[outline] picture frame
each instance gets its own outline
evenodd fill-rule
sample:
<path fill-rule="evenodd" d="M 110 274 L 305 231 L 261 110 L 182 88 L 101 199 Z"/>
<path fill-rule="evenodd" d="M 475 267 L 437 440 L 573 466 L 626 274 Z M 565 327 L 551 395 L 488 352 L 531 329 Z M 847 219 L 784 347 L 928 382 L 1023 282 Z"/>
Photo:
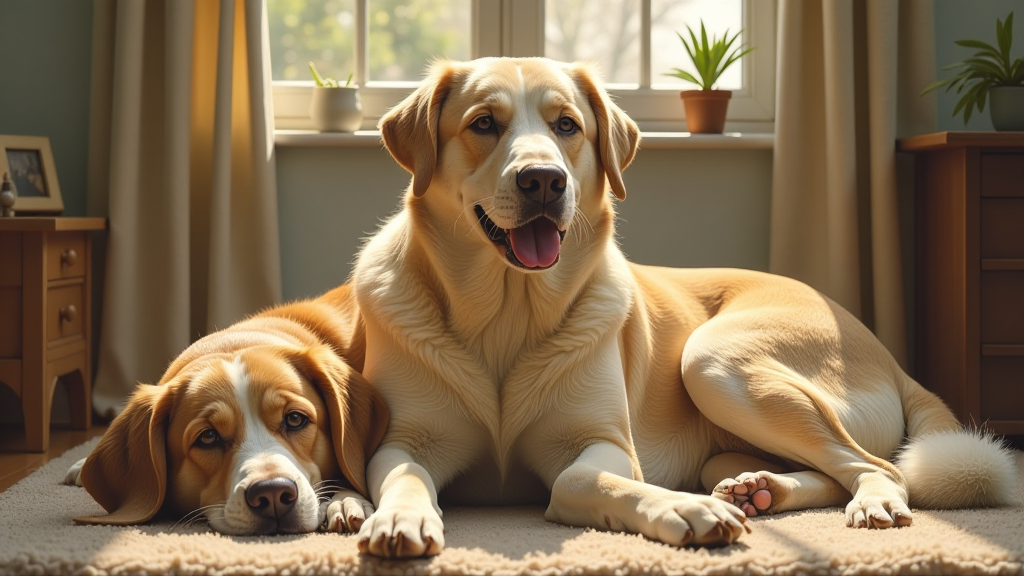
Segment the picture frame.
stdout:
<path fill-rule="evenodd" d="M 5 172 L 8 176 L 16 196 L 13 208 L 16 214 L 60 214 L 64 208 L 49 138 L 42 136 L 30 136 L 0 135 L 0 180 Z"/>

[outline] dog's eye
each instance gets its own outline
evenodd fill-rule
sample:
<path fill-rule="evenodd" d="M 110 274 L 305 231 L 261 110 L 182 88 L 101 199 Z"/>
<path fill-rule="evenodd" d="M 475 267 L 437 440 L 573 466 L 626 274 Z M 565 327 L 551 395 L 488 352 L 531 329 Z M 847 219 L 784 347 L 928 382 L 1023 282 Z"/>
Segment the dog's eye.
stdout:
<path fill-rule="evenodd" d="M 199 448 L 211 448 L 219 446 L 221 444 L 222 440 L 217 431 L 211 428 L 207 428 L 202 431 L 193 445 Z"/>
<path fill-rule="evenodd" d="M 285 416 L 285 426 L 288 431 L 298 431 L 305 427 L 309 422 L 309 418 L 300 412 L 292 411 Z"/>
<path fill-rule="evenodd" d="M 573 119 L 567 116 L 563 116 L 559 121 L 557 125 L 558 132 L 564 135 L 570 135 L 576 133 L 579 127 Z"/>
<path fill-rule="evenodd" d="M 488 115 L 484 115 L 475 119 L 470 126 L 470 128 L 479 133 L 491 132 L 494 129 L 495 125 L 493 118 Z"/>

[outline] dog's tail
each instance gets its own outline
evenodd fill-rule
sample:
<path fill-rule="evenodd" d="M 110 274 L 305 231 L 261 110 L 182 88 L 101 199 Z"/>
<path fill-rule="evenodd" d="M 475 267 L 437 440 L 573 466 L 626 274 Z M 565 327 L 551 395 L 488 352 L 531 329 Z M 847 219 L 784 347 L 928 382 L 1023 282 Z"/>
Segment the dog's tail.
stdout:
<path fill-rule="evenodd" d="M 1017 481 L 1017 468 L 1014 451 L 1008 448 L 999 440 L 981 430 L 962 427 L 948 407 L 935 395 L 907 376 L 902 375 L 903 381 L 899 387 L 903 406 L 908 442 L 896 456 L 895 463 L 906 478 L 910 505 L 917 508 L 950 509 L 1003 506 L 1013 502 Z"/>

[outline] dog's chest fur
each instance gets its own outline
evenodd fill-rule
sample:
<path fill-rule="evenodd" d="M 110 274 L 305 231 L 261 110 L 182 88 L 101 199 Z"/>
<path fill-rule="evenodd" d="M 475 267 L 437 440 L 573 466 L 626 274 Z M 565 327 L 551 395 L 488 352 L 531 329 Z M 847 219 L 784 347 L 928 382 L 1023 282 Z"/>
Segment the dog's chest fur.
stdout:
<path fill-rule="evenodd" d="M 547 296 L 541 291 L 531 287 L 524 276 L 517 277 L 507 274 L 498 283 L 488 307 L 483 309 L 477 306 L 472 310 L 458 310 L 467 306 L 457 298 L 450 301 L 447 317 L 449 325 L 457 340 L 462 342 L 468 351 L 488 373 L 500 396 L 504 383 L 519 362 L 528 361 L 525 356 L 532 350 L 545 345 L 558 328 L 557 316 L 553 319 L 537 313 L 537 308 L 544 308 Z M 547 320 L 544 324 L 538 324 L 538 317 Z"/>
<path fill-rule="evenodd" d="M 466 430 L 470 424 L 485 429 L 491 439 L 476 446 L 490 446 L 492 454 L 479 453 L 474 460 L 495 462 L 501 475 L 507 475 L 515 465 L 514 446 L 522 434 L 548 412 L 554 396 L 574 395 L 576 402 L 586 402 L 589 388 L 598 384 L 582 371 L 593 371 L 594 364 L 619 354 L 605 350 L 625 320 L 632 300 L 632 284 L 619 275 L 597 272 L 605 276 L 593 282 L 566 281 L 563 286 L 554 275 L 528 275 L 499 266 L 481 267 L 441 277 L 408 268 L 414 259 L 397 257 L 405 251 L 395 249 L 395 238 L 401 238 L 401 218 L 392 221 L 381 234 L 367 246 L 356 272 L 357 291 L 367 319 L 387 328 L 387 344 L 368 341 L 368 348 L 400 346 L 415 359 L 415 364 L 432 375 L 428 379 L 444 389 L 445 402 L 457 402 L 461 409 L 446 404 L 447 421 L 462 413 L 470 420 L 454 428 L 426 430 L 413 436 L 429 437 L 438 450 L 446 443 L 445 430 Z M 409 381 L 399 369 L 385 362 L 370 366 L 375 384 L 386 394 L 401 394 L 400 389 L 408 389 Z M 608 378 L 622 379 L 621 367 L 600 369 Z M 623 423 L 628 421 L 624 394 L 617 410 Z M 394 410 L 392 425 L 402 426 L 400 410 Z M 451 437 L 450 441 L 460 446 L 466 439 Z M 382 331 L 368 330 L 369 339 Z"/>

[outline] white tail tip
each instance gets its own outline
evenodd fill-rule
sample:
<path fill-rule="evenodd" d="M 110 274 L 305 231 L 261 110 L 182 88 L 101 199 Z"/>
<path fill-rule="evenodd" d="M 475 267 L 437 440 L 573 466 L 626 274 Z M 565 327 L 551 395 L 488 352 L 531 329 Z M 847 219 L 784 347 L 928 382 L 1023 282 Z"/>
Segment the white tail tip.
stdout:
<path fill-rule="evenodd" d="M 896 463 L 907 480 L 910 504 L 914 508 L 951 509 L 1004 506 L 1012 503 L 1018 481 L 1018 474 L 1014 451 L 1006 447 L 990 435 L 979 430 L 960 430 L 927 433 L 912 439 L 896 458 Z"/>

